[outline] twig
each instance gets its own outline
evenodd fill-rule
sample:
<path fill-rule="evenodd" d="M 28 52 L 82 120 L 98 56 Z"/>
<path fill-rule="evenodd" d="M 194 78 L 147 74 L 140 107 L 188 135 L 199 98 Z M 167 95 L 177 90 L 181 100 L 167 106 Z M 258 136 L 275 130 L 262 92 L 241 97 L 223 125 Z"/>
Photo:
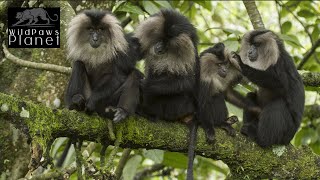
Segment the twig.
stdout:
<path fill-rule="evenodd" d="M 100 153 L 100 167 L 103 167 L 105 164 L 105 158 L 106 150 L 108 146 L 107 145 L 103 145 L 101 150 Z"/>
<path fill-rule="evenodd" d="M 286 6 L 287 5 L 282 4 L 277 0 L 276 1 L 276 3 L 281 6 L 285 8 L 287 11 L 291 13 L 293 17 L 297 20 L 304 29 L 308 36 L 309 36 L 311 43 L 313 43 L 312 36 L 309 32 L 307 28 L 301 20 L 290 10 L 291 9 Z"/>
<path fill-rule="evenodd" d="M 128 17 L 121 22 L 121 27 L 124 28 L 132 21 L 132 18 L 130 16 Z"/>
<path fill-rule="evenodd" d="M 108 132 L 111 140 L 114 141 L 116 138 L 114 132 L 113 126 L 113 122 L 108 120 L 107 122 Z"/>
<path fill-rule="evenodd" d="M 320 39 L 318 39 L 313 45 L 311 48 L 306 54 L 303 58 L 301 62 L 299 64 L 297 68 L 298 69 L 300 70 L 308 60 L 313 54 L 315 51 L 320 45 Z"/>
<path fill-rule="evenodd" d="M 110 167 L 111 167 L 112 164 L 115 156 L 119 148 L 120 142 L 121 144 L 122 135 L 119 135 L 116 140 L 114 145 L 114 149 L 111 152 L 108 159 L 106 166 L 102 168 L 102 170 L 103 172 Z M 121 134 L 120 132 L 119 134 Z"/>
<path fill-rule="evenodd" d="M 118 180 L 119 179 L 120 179 L 125 165 L 127 161 L 129 158 L 131 151 L 131 149 L 126 148 L 122 153 L 121 159 L 120 160 L 116 169 L 115 174 Z"/>
<path fill-rule="evenodd" d="M 33 176 L 32 175 L 33 171 L 37 169 L 41 164 L 40 162 L 42 157 L 43 149 L 38 142 L 34 141 L 32 143 L 31 150 L 32 154 L 31 152 L 31 158 L 28 166 L 29 170 L 26 176 L 27 177 Z"/>
<path fill-rule="evenodd" d="M 76 158 L 77 174 L 77 178 L 78 180 L 82 180 L 83 179 L 82 174 L 82 163 L 83 159 L 81 158 L 83 158 L 81 154 L 81 149 L 82 143 L 80 140 L 77 145 L 76 141 L 75 140 L 74 145 L 76 154 Z"/>
<path fill-rule="evenodd" d="M 144 177 L 153 173 L 154 172 L 161 170 L 165 167 L 163 164 L 155 164 L 151 166 L 146 168 L 139 172 L 135 175 L 134 180 L 140 180 Z"/>
<path fill-rule="evenodd" d="M 39 69 L 44 70 L 56 72 L 64 74 L 70 74 L 71 72 L 71 68 L 69 67 L 67 67 L 56 65 L 44 63 L 37 63 L 29 61 L 24 60 L 17 57 L 10 53 L 5 45 L 5 44 L 2 45 L 3 49 L 4 54 L 5 52 L 5 57 L 11 61 L 17 64 L 22 66 L 31 68 L 35 69 Z"/>

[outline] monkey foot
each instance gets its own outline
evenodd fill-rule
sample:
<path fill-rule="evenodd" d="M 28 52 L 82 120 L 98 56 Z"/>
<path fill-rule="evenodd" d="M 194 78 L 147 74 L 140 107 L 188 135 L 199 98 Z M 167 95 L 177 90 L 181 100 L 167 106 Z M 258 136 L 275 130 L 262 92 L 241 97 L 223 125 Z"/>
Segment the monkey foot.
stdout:
<path fill-rule="evenodd" d="M 185 123 L 186 124 L 190 124 L 192 122 L 193 118 L 193 114 L 188 114 L 190 115 L 187 115 L 181 118 L 179 118 L 179 121 Z"/>
<path fill-rule="evenodd" d="M 121 108 L 116 108 L 115 110 L 115 114 L 113 120 L 116 124 L 117 123 L 121 121 L 122 120 L 127 118 L 129 114 L 123 109 Z"/>
<path fill-rule="evenodd" d="M 236 116 L 231 116 L 227 118 L 226 121 L 227 124 L 231 125 L 236 123 L 239 122 L 238 117 Z"/>

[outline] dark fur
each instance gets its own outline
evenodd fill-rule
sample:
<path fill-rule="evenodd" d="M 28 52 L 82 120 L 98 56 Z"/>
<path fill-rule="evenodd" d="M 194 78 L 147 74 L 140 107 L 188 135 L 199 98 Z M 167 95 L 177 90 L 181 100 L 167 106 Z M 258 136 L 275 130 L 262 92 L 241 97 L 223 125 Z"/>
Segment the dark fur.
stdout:
<path fill-rule="evenodd" d="M 106 117 L 108 113 L 105 112 L 107 106 L 111 106 L 115 107 L 127 114 L 133 114 L 139 101 L 139 82 L 142 77 L 141 73 L 135 68 L 135 64 L 139 57 L 139 45 L 136 39 L 126 34 L 124 41 L 117 44 L 120 46 L 127 42 L 128 46 L 123 48 L 123 50 L 113 49 L 117 52 L 107 52 L 111 54 L 104 54 L 105 59 L 95 62 L 90 61 L 87 59 L 72 59 L 73 63 L 72 74 L 67 89 L 65 99 L 68 108 L 80 111 L 86 110 L 88 113 L 96 112 L 101 116 Z M 112 37 L 115 41 L 119 37 L 113 37 L 109 25 L 105 25 L 102 19 L 107 15 L 113 18 L 110 13 L 91 10 L 78 15 L 90 19 L 91 24 L 94 28 L 99 26 L 107 29 L 104 35 L 108 38 Z M 76 44 L 80 47 L 85 45 L 86 41 L 85 37 L 73 37 L 71 32 L 68 38 L 76 38 L 74 39 L 70 39 L 70 42 L 85 43 L 82 45 Z M 78 52 L 74 51 L 78 57 L 82 57 L 81 53 L 88 53 L 86 52 Z M 100 47 L 91 50 L 93 51 L 99 48 L 105 48 L 100 46 Z M 86 36 L 82 32 L 79 36 Z M 76 32 L 81 30 L 75 29 Z M 107 40 L 101 39 L 102 42 Z M 69 42 L 69 46 L 73 46 Z M 73 53 L 69 56 L 73 57 Z M 115 44 L 108 44 L 112 46 Z M 98 57 L 100 55 L 94 54 Z M 84 13 L 87 16 L 83 16 Z M 114 23 L 112 20 L 111 24 Z M 70 47 L 68 48 L 74 50 Z"/>
<path fill-rule="evenodd" d="M 160 119 L 174 121 L 194 113 L 195 111 L 195 86 L 196 82 L 195 78 L 196 68 L 196 62 L 192 70 L 184 74 L 166 71 L 166 70 L 155 72 L 153 68 L 146 67 L 147 74 L 142 84 L 142 92 L 143 96 L 142 109 L 143 113 L 152 119 Z M 163 25 L 164 29 L 161 36 L 165 42 L 178 36 L 183 33 L 188 34 L 194 46 L 195 61 L 198 61 L 197 52 L 197 38 L 195 29 L 186 18 L 177 12 L 172 10 L 163 10 L 151 17 L 162 15 L 165 20 Z M 147 57 L 149 49 L 147 49 L 142 53 Z M 172 59 L 177 61 L 177 59 Z"/>
<path fill-rule="evenodd" d="M 261 113 L 258 114 L 245 110 L 243 118 L 244 122 L 241 132 L 246 135 L 254 139 L 260 146 L 267 147 L 276 144 L 288 145 L 294 136 L 300 125 L 304 109 L 304 88 L 302 80 L 295 67 L 292 58 L 285 49 L 283 42 L 272 32 L 268 30 L 260 31 L 256 30 L 256 31 L 249 32 L 243 40 L 242 46 L 254 44 L 258 36 L 265 35 L 267 38 L 263 42 L 267 40 L 276 42 L 276 47 L 269 47 L 274 49 L 278 49 L 279 55 L 274 64 L 270 65 L 264 70 L 259 70 L 256 68 L 250 67 L 251 62 L 243 63 L 245 58 L 248 58 L 245 55 L 248 50 L 249 49 L 241 47 L 241 58 L 240 65 L 242 72 L 247 78 L 258 86 L 259 90 L 255 93 L 249 93 L 246 97 L 262 109 Z M 258 58 L 265 61 L 267 60 L 272 61 L 274 60 L 267 55 L 273 54 L 278 54 L 269 50 L 268 53 L 263 53 L 267 56 L 259 57 L 262 54 L 258 54 Z M 268 49 L 268 44 L 263 47 Z M 260 52 L 264 52 L 262 48 Z"/>
<path fill-rule="evenodd" d="M 214 127 L 220 127 L 226 129 L 231 136 L 235 134 L 234 130 L 228 120 L 228 111 L 225 100 L 227 97 L 227 92 L 233 92 L 232 87 L 240 81 L 242 77 L 238 69 L 233 66 L 231 58 L 238 58 L 236 54 L 228 51 L 222 43 L 219 43 L 214 46 L 204 51 L 200 54 L 201 74 L 200 78 L 199 111 L 199 119 L 201 124 L 205 131 L 207 136 L 207 140 L 210 142 L 214 142 Z M 221 77 L 219 73 L 223 68 L 226 73 L 226 77 Z"/>
<path fill-rule="evenodd" d="M 199 74 L 199 61 L 197 53 L 197 47 L 198 39 L 196 34 L 196 30 L 186 17 L 173 10 L 163 10 L 152 16 L 144 22 L 137 28 L 136 35 L 140 40 L 142 51 L 146 60 L 146 76 L 142 84 L 142 89 L 143 99 L 140 113 L 150 119 L 161 119 L 171 121 L 181 120 L 188 116 L 193 116 L 197 107 L 198 82 Z M 192 165 L 194 157 L 194 151 L 196 132 L 196 125 L 192 122 L 190 134 L 191 134 L 188 154 L 189 158 L 187 179 L 193 179 L 193 174 Z M 164 54 L 153 54 L 154 50 L 159 42 L 163 43 L 165 48 Z"/>

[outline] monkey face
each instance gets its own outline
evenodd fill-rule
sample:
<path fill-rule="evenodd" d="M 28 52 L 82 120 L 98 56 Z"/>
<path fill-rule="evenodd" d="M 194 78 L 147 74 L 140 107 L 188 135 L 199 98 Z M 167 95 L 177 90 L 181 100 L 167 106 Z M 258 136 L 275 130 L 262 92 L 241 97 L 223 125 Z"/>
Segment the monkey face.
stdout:
<path fill-rule="evenodd" d="M 279 47 L 280 41 L 276 34 L 268 30 L 255 30 L 249 32 L 244 35 L 242 39 L 240 52 L 241 60 L 243 63 L 253 68 L 261 70 L 266 70 L 269 66 L 274 65 L 277 61 L 279 57 Z"/>
<path fill-rule="evenodd" d="M 104 11 L 92 10 L 88 10 L 77 15 L 73 18 L 69 24 L 69 27 L 67 31 L 67 37 L 68 57 L 72 60 L 79 60 L 85 61 L 89 64 L 94 67 L 99 65 L 102 63 L 110 62 L 116 57 L 118 53 L 125 53 L 128 49 L 128 43 L 126 39 L 119 21 L 111 13 Z"/>
<path fill-rule="evenodd" d="M 248 57 L 251 62 L 252 62 L 256 61 L 258 57 L 257 48 L 255 45 L 251 45 L 248 51 Z"/>
<path fill-rule="evenodd" d="M 220 77 L 225 78 L 227 76 L 229 67 L 229 63 L 228 61 L 224 61 L 226 62 L 216 63 L 215 65 L 217 68 L 217 73 Z"/>
<path fill-rule="evenodd" d="M 98 48 L 105 39 L 106 31 L 104 27 L 91 27 L 87 28 L 87 33 L 88 41 L 90 44 L 92 48 Z"/>
<path fill-rule="evenodd" d="M 191 73 L 195 70 L 194 65 L 196 62 L 197 53 L 196 48 L 197 38 L 195 29 L 185 17 L 177 12 L 172 10 L 163 10 L 158 13 L 150 17 L 144 21 L 136 28 L 135 35 L 138 38 L 141 45 L 141 50 L 146 64 L 146 74 L 148 74 L 148 70 L 152 69 L 153 73 L 158 73 L 169 72 L 175 74 L 186 74 Z"/>
<path fill-rule="evenodd" d="M 164 42 L 162 41 L 160 41 L 156 43 L 152 48 L 155 55 L 160 55 L 164 54 L 167 50 Z"/>

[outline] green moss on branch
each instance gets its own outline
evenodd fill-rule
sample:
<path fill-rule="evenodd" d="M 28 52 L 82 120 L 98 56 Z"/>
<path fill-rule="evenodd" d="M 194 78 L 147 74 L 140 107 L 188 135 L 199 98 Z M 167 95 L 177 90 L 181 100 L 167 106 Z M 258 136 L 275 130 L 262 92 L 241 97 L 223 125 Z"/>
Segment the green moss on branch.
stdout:
<path fill-rule="evenodd" d="M 246 177 L 251 179 L 262 178 L 278 178 L 285 179 L 289 178 L 304 179 L 310 179 L 320 177 L 320 157 L 316 155 L 308 148 L 303 148 L 297 149 L 292 146 L 281 147 L 265 149 L 260 148 L 256 144 L 239 134 L 234 137 L 229 136 L 223 131 L 217 128 L 216 137 L 216 143 L 212 145 L 206 143 L 205 138 L 204 131 L 199 129 L 197 137 L 197 144 L 196 153 L 202 156 L 224 161 L 229 167 L 232 173 L 232 179 L 241 179 Z M 107 141 L 114 143 L 109 136 L 107 124 L 108 120 L 93 116 L 88 116 L 82 113 L 66 110 L 66 109 L 54 111 L 44 106 L 25 101 L 11 96 L 0 93 L 0 107 L 4 105 L 8 107 L 1 108 L 0 113 L 0 119 L 10 121 L 20 128 L 28 127 L 31 137 L 40 141 L 42 145 L 50 139 L 64 136 L 73 137 L 77 137 L 83 140 L 98 141 L 98 142 Z M 129 119 L 121 123 L 115 125 L 115 129 L 116 133 L 121 131 L 122 135 L 122 140 L 119 146 L 131 148 L 143 148 L 162 149 L 170 151 L 187 152 L 187 141 L 188 129 L 185 125 L 160 121 L 156 123 L 137 117 L 130 117 Z M 22 114 L 22 107 L 25 111 Z"/>

